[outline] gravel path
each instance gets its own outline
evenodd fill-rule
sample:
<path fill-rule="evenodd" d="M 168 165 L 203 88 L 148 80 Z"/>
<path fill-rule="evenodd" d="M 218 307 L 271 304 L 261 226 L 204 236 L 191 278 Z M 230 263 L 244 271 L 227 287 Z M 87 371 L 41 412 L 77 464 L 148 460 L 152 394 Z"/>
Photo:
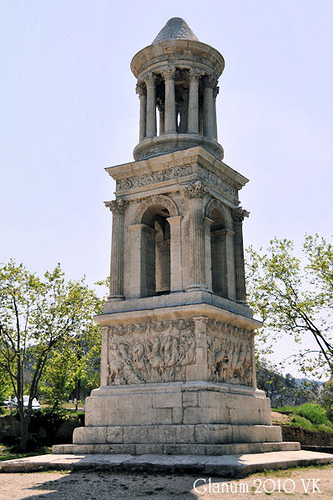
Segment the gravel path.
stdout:
<path fill-rule="evenodd" d="M 333 465 L 320 467 L 277 471 L 273 473 L 257 474 L 244 479 L 235 480 L 212 477 L 209 485 L 209 477 L 202 477 L 197 483 L 197 493 L 193 489 L 194 482 L 201 476 L 191 475 L 159 475 L 131 473 L 85 472 L 87 471 L 74 472 L 0 473 L 0 500 L 42 499 L 49 500 L 136 500 L 154 499 L 159 500 L 179 499 L 190 500 L 200 499 L 207 500 L 246 500 L 250 497 L 261 499 L 269 497 L 275 500 L 290 498 L 297 500 L 305 498 L 316 498 L 320 500 L 333 500 Z M 287 493 L 295 487 L 294 493 Z M 308 494 L 304 491 L 308 486 Z M 315 487 L 319 488 L 318 492 Z"/>

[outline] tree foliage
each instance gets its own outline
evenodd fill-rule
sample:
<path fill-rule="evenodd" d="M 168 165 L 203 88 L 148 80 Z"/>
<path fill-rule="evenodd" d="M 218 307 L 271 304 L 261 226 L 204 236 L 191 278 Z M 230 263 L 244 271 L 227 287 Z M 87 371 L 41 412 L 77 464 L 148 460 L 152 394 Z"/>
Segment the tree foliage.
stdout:
<path fill-rule="evenodd" d="M 0 369 L 7 374 L 11 384 L 12 390 L 18 401 L 18 408 L 21 424 L 21 446 L 24 450 L 27 445 L 28 428 L 32 412 L 32 401 L 38 394 L 40 382 L 52 354 L 57 347 L 79 338 L 83 332 L 91 330 L 93 323 L 93 315 L 100 312 L 101 302 L 82 280 L 66 282 L 64 274 L 58 263 L 53 271 L 47 271 L 42 278 L 28 271 L 23 264 L 16 265 L 15 261 L 11 260 L 0 267 Z M 29 394 L 28 408 L 23 407 L 23 394 Z"/>
<path fill-rule="evenodd" d="M 315 382 L 304 379 L 300 381 L 295 379 L 293 376 L 288 373 L 285 375 L 282 374 L 281 367 L 273 365 L 273 364 L 263 357 L 257 359 L 256 367 L 257 385 L 259 389 L 264 390 L 271 401 L 272 407 L 297 406 L 309 402 L 313 402 L 318 400 L 320 393 L 320 384 Z"/>
<path fill-rule="evenodd" d="M 249 299 L 250 304 L 254 311 L 260 315 L 265 325 L 259 334 L 267 353 L 272 347 L 269 340 L 285 332 L 293 336 L 294 340 L 300 344 L 305 336 L 311 336 L 314 342 L 314 348 L 301 349 L 296 358 L 303 372 L 314 375 L 325 374 L 333 375 L 333 320 L 332 316 L 333 300 L 333 245 L 317 235 L 305 237 L 302 257 L 295 256 L 293 242 L 285 239 L 279 240 L 275 238 L 271 241 L 267 253 L 262 250 L 256 251 L 251 247 L 247 254 L 247 275 Z"/>

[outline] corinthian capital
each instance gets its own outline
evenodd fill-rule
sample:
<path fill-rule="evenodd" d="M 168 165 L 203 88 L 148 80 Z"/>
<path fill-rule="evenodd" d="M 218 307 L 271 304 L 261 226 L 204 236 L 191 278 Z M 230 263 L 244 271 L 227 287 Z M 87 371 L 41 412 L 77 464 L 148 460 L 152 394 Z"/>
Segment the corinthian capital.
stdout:
<path fill-rule="evenodd" d="M 113 214 L 124 214 L 125 211 L 128 205 L 128 202 L 121 198 L 117 199 L 119 200 L 114 200 L 107 202 L 104 203 L 106 207 L 108 207 Z"/>
<path fill-rule="evenodd" d="M 136 93 L 140 96 L 146 94 L 146 86 L 144 82 L 142 81 L 138 81 L 136 87 Z"/>
<path fill-rule="evenodd" d="M 161 72 L 162 75 L 165 80 L 171 80 L 175 78 L 175 68 L 171 67 L 169 67 L 167 68 Z"/>
<path fill-rule="evenodd" d="M 190 199 L 199 198 L 203 199 L 206 193 L 207 193 L 207 189 L 202 182 L 203 181 L 197 181 L 192 184 L 185 186 L 185 195 Z"/>
<path fill-rule="evenodd" d="M 233 209 L 232 208 L 231 213 L 232 217 L 235 222 L 243 222 L 243 221 L 245 217 L 249 217 L 249 212 L 241 207 L 238 207 Z"/>
<path fill-rule="evenodd" d="M 150 86 L 154 86 L 156 81 L 157 75 L 152 73 L 150 73 L 145 79 L 145 83 L 147 87 Z"/>
<path fill-rule="evenodd" d="M 201 70 L 197 68 L 191 68 L 189 71 L 189 73 L 190 79 L 194 79 L 199 80 L 204 74 L 205 73 Z"/>
<path fill-rule="evenodd" d="M 205 86 L 210 88 L 215 89 L 217 85 L 218 80 L 217 79 L 214 75 L 208 74 L 207 73 L 204 80 L 205 82 Z"/>

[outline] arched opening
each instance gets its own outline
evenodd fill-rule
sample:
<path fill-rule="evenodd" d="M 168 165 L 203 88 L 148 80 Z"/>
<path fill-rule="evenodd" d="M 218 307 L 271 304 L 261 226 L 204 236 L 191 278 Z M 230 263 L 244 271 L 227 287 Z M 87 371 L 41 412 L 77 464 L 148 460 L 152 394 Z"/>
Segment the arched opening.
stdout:
<path fill-rule="evenodd" d="M 140 285 L 142 297 L 166 294 L 170 293 L 170 227 L 167 219 L 170 215 L 169 211 L 161 205 L 153 205 L 145 211 L 142 217 L 141 246 L 141 255 L 140 262 L 141 266 L 140 273 Z"/>
<path fill-rule="evenodd" d="M 213 292 L 220 296 L 227 297 L 228 295 L 227 268 L 226 241 L 226 232 L 225 221 L 221 211 L 217 208 L 214 208 L 211 213 L 210 216 L 212 223 L 210 231 L 211 251 L 211 260 L 212 286 Z"/>

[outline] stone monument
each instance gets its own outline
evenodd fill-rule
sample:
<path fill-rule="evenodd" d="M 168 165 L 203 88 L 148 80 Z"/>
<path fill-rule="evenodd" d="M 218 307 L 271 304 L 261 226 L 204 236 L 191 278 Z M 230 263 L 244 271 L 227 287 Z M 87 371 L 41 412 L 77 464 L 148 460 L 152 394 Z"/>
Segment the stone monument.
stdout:
<path fill-rule="evenodd" d="M 280 427 L 271 426 L 270 403 L 264 393 L 256 388 L 254 342 L 255 331 L 262 324 L 254 319 L 246 300 L 242 229 L 243 220 L 249 213 L 240 206 L 238 192 L 249 180 L 223 162 L 223 149 L 217 140 L 216 105 L 218 79 L 224 68 L 224 59 L 216 49 L 199 41 L 183 19 L 171 18 L 152 43 L 134 56 L 130 67 L 137 80 L 136 90 L 140 100 L 140 121 L 139 142 L 134 151 L 134 161 L 105 169 L 116 182 L 115 200 L 105 203 L 113 214 L 110 294 L 102 315 L 96 318 L 102 329 L 101 384 L 86 401 L 86 426 L 75 430 L 72 445 L 57 447 L 59 452 L 94 453 L 113 453 L 221 454 L 300 449 L 298 443 L 282 443 Z"/>

